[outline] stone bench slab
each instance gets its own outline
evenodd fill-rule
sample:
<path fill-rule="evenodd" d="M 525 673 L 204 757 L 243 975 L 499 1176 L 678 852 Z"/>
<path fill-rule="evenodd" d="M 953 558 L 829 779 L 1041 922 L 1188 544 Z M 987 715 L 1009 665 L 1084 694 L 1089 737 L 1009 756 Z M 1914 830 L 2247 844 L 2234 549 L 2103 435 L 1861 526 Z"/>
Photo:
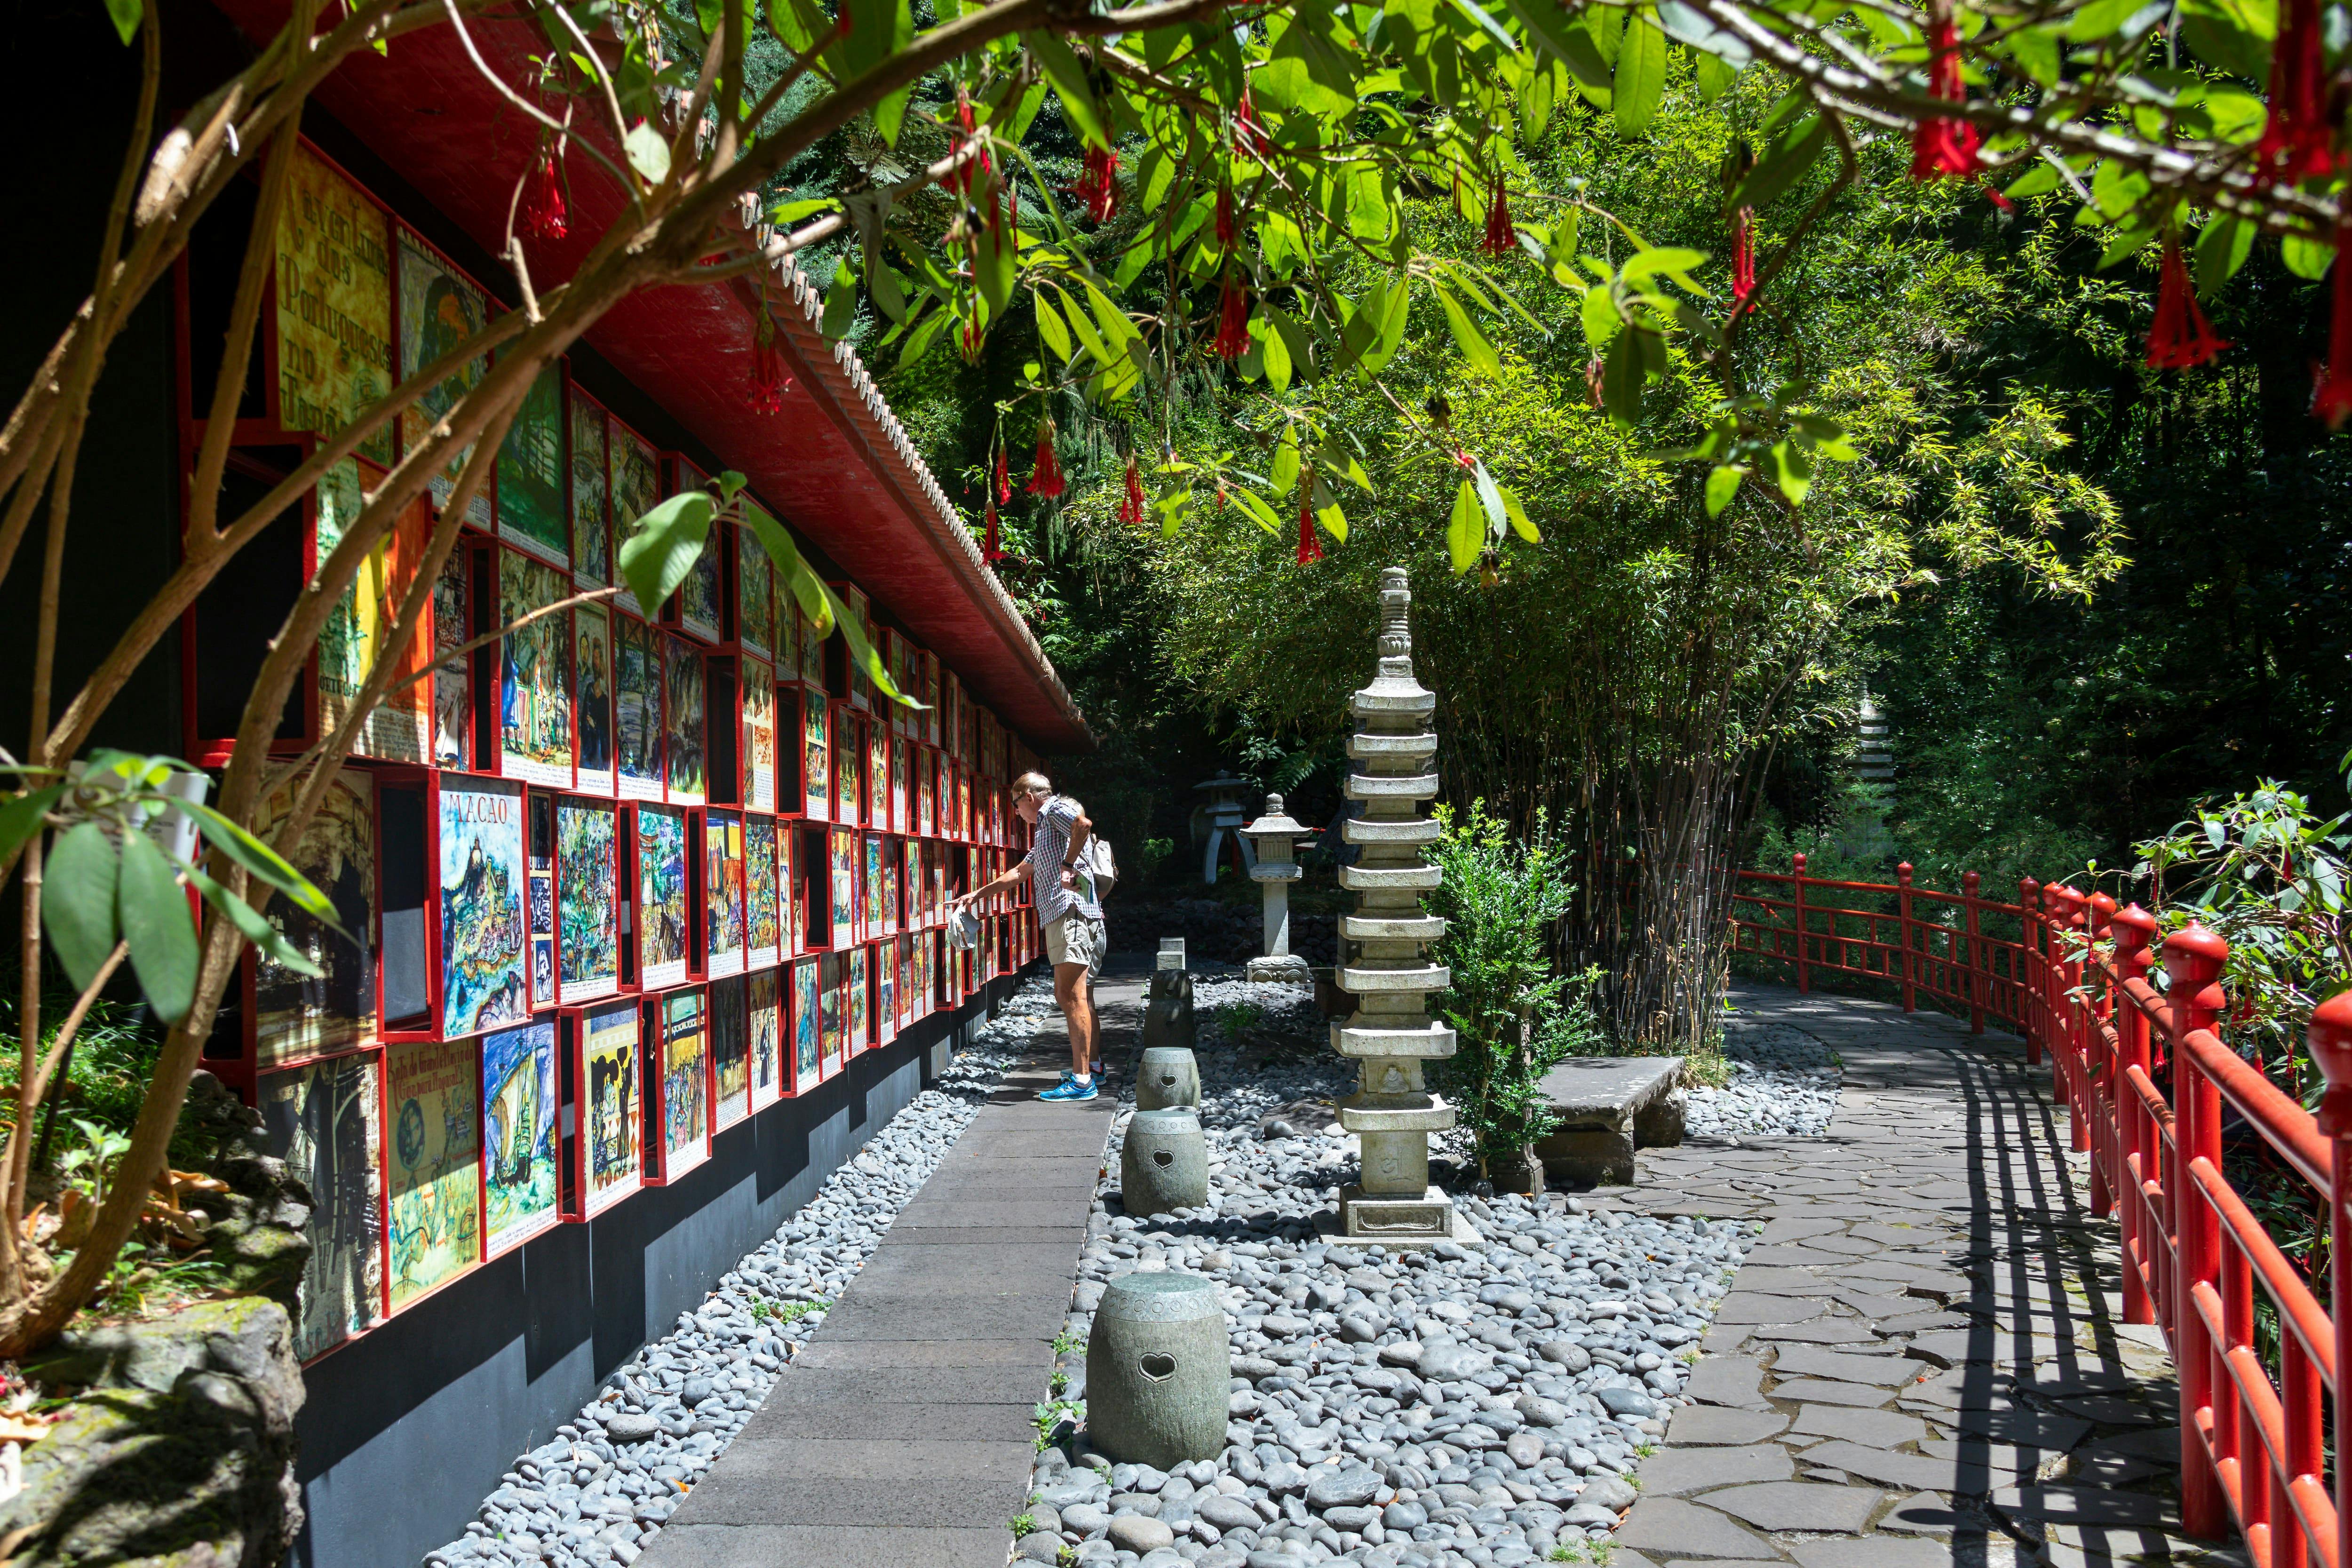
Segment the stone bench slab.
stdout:
<path fill-rule="evenodd" d="M 1596 1057 L 1567 1058 L 1545 1075 L 1540 1090 L 1559 1123 L 1537 1147 L 1549 1178 L 1577 1185 L 1625 1185 L 1633 1183 L 1635 1149 L 1677 1146 L 1684 1141 L 1685 1096 L 1678 1086 L 1684 1058 L 1674 1057 Z"/>

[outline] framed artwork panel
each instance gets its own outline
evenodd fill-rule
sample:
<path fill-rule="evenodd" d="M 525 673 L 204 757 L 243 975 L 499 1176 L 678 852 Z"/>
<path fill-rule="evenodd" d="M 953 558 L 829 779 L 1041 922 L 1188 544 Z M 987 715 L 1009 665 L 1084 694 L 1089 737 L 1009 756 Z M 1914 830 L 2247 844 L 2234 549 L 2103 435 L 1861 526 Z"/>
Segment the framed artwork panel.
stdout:
<path fill-rule="evenodd" d="M 560 1222 L 557 1135 L 559 1107 L 556 1026 L 552 1016 L 481 1037 L 485 1162 L 484 1173 L 486 1256 L 495 1257 Z"/>
<path fill-rule="evenodd" d="M 593 1216 L 637 1191 L 642 1184 L 645 1163 L 642 1072 L 639 1060 L 643 1013 L 635 1000 L 580 1012 L 576 1020 L 579 1062 L 577 1069 L 580 1181 L 583 1218 Z"/>

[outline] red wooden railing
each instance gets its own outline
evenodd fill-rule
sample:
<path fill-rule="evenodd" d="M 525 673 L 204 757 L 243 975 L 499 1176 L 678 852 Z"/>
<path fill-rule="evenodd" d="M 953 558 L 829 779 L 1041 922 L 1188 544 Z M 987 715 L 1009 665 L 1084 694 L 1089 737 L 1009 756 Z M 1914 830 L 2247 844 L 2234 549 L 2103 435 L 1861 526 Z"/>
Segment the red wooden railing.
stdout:
<path fill-rule="evenodd" d="M 1733 895 L 1735 952 L 1789 963 L 1801 990 L 1820 973 L 1874 977 L 1897 985 L 1906 1011 L 1924 997 L 1966 1015 L 1979 1033 L 1989 1016 L 2023 1036 L 2031 1063 L 2047 1058 L 2069 1109 L 2074 1149 L 2091 1153 L 2093 1210 L 2116 1217 L 2122 1237 L 2124 1321 L 2161 1325 L 2180 1375 L 2182 1523 L 2191 1534 L 2216 1539 L 2236 1523 L 2256 1568 L 2346 1568 L 2352 1563 L 2352 1467 L 2330 1463 L 2345 1435 L 2336 1379 L 2352 1328 L 2352 991 L 2316 1008 L 2306 1038 L 2328 1085 L 2316 1118 L 2219 1037 L 2227 944 L 2198 923 L 2166 934 L 2158 955 L 2154 916 L 2064 886 L 2021 882 L 2016 905 L 1981 900 L 1971 874 L 1958 896 L 1915 888 L 1906 864 L 1891 885 L 1810 879 L 1799 856 L 1794 874 L 1743 873 Z M 2223 1172 L 2224 1103 L 2328 1213 L 2333 1247 L 2330 1302 L 2324 1305 Z M 2264 1359 L 2255 1302 L 2258 1289 L 2275 1316 L 2275 1366 Z M 2019 934 L 1986 934 L 1988 916 Z M 1856 895 L 1895 908 L 1855 910 Z"/>

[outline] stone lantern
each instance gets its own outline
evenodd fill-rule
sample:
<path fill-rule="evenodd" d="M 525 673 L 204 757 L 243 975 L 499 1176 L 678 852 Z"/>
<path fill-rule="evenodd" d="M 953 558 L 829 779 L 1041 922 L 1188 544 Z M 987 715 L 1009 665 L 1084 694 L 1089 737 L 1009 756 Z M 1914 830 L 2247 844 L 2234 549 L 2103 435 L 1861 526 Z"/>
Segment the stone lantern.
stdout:
<path fill-rule="evenodd" d="M 1249 980 L 1312 985 L 1312 973 L 1305 961 L 1290 952 L 1287 888 L 1303 874 L 1296 857 L 1296 840 L 1314 831 L 1288 816 L 1281 795 L 1268 795 L 1264 816 L 1237 832 L 1255 847 L 1251 877 L 1262 886 L 1264 956 L 1249 961 L 1244 972 Z"/>
<path fill-rule="evenodd" d="M 1433 695 L 1419 685 L 1412 668 L 1407 572 L 1394 566 L 1382 574 L 1377 676 L 1350 700 L 1356 727 L 1348 749 L 1360 769 L 1347 780 L 1347 797 L 1363 804 L 1363 816 L 1344 822 L 1343 837 L 1360 851 L 1359 864 L 1340 867 L 1340 883 L 1354 894 L 1354 911 L 1342 918 L 1339 986 L 1359 998 L 1355 1015 L 1332 1026 L 1334 1048 L 1360 1063 L 1360 1089 L 1339 1107 L 1340 1125 L 1360 1137 L 1361 1182 L 1340 1194 L 1340 1227 L 1347 1236 L 1395 1247 L 1480 1239 L 1446 1194 L 1428 1182 L 1429 1136 L 1455 1125 L 1455 1111 L 1425 1086 L 1423 1063 L 1454 1054 L 1455 1033 L 1427 1016 L 1427 996 L 1449 984 L 1448 972 L 1430 962 L 1426 947 L 1444 933 L 1444 921 L 1422 912 L 1420 894 L 1440 884 L 1440 868 L 1423 864 L 1422 847 L 1436 840 L 1439 825 L 1420 814 L 1418 804 L 1437 795 Z"/>
<path fill-rule="evenodd" d="M 1246 813 L 1241 803 L 1241 793 L 1249 787 L 1247 781 L 1221 773 L 1218 776 L 1194 786 L 1195 792 L 1207 794 L 1208 801 L 1197 810 L 1195 820 L 1206 841 L 1202 864 L 1204 884 L 1215 884 L 1221 847 L 1226 836 L 1231 833 L 1245 870 L 1254 864 L 1254 853 L 1248 839 L 1238 832 L 1246 820 Z"/>

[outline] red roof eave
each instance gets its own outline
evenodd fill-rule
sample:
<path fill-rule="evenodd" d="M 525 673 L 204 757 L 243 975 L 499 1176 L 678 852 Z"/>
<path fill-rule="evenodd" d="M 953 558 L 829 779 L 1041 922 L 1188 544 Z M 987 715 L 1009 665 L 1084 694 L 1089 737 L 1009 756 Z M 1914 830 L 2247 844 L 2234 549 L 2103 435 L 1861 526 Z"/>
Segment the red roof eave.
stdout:
<path fill-rule="evenodd" d="M 700 440 L 724 466 L 744 473 L 759 499 L 858 583 L 876 605 L 961 678 L 971 693 L 1041 752 L 1090 750 L 1094 742 L 1072 698 L 852 349 L 819 331 L 819 292 L 785 259 L 764 280 L 789 380 L 781 413 L 756 413 L 750 396 L 755 321 L 745 292 L 725 283 L 644 289 L 613 306 L 584 336 L 590 345 Z M 452 28 L 438 26 L 395 40 L 384 55 L 362 51 L 320 87 L 314 100 L 489 254 L 501 254 L 514 186 L 539 142 L 538 127 L 484 80 Z M 526 242 L 535 288 L 542 292 L 568 277 L 625 209 L 626 196 L 591 156 L 575 149 L 564 162 L 571 233 L 561 242 Z M 527 58 L 546 45 L 527 23 L 475 20 L 467 26 L 480 54 L 513 85 L 533 79 Z M 267 38 L 284 22 L 280 0 L 219 0 L 225 12 L 253 38 Z"/>

